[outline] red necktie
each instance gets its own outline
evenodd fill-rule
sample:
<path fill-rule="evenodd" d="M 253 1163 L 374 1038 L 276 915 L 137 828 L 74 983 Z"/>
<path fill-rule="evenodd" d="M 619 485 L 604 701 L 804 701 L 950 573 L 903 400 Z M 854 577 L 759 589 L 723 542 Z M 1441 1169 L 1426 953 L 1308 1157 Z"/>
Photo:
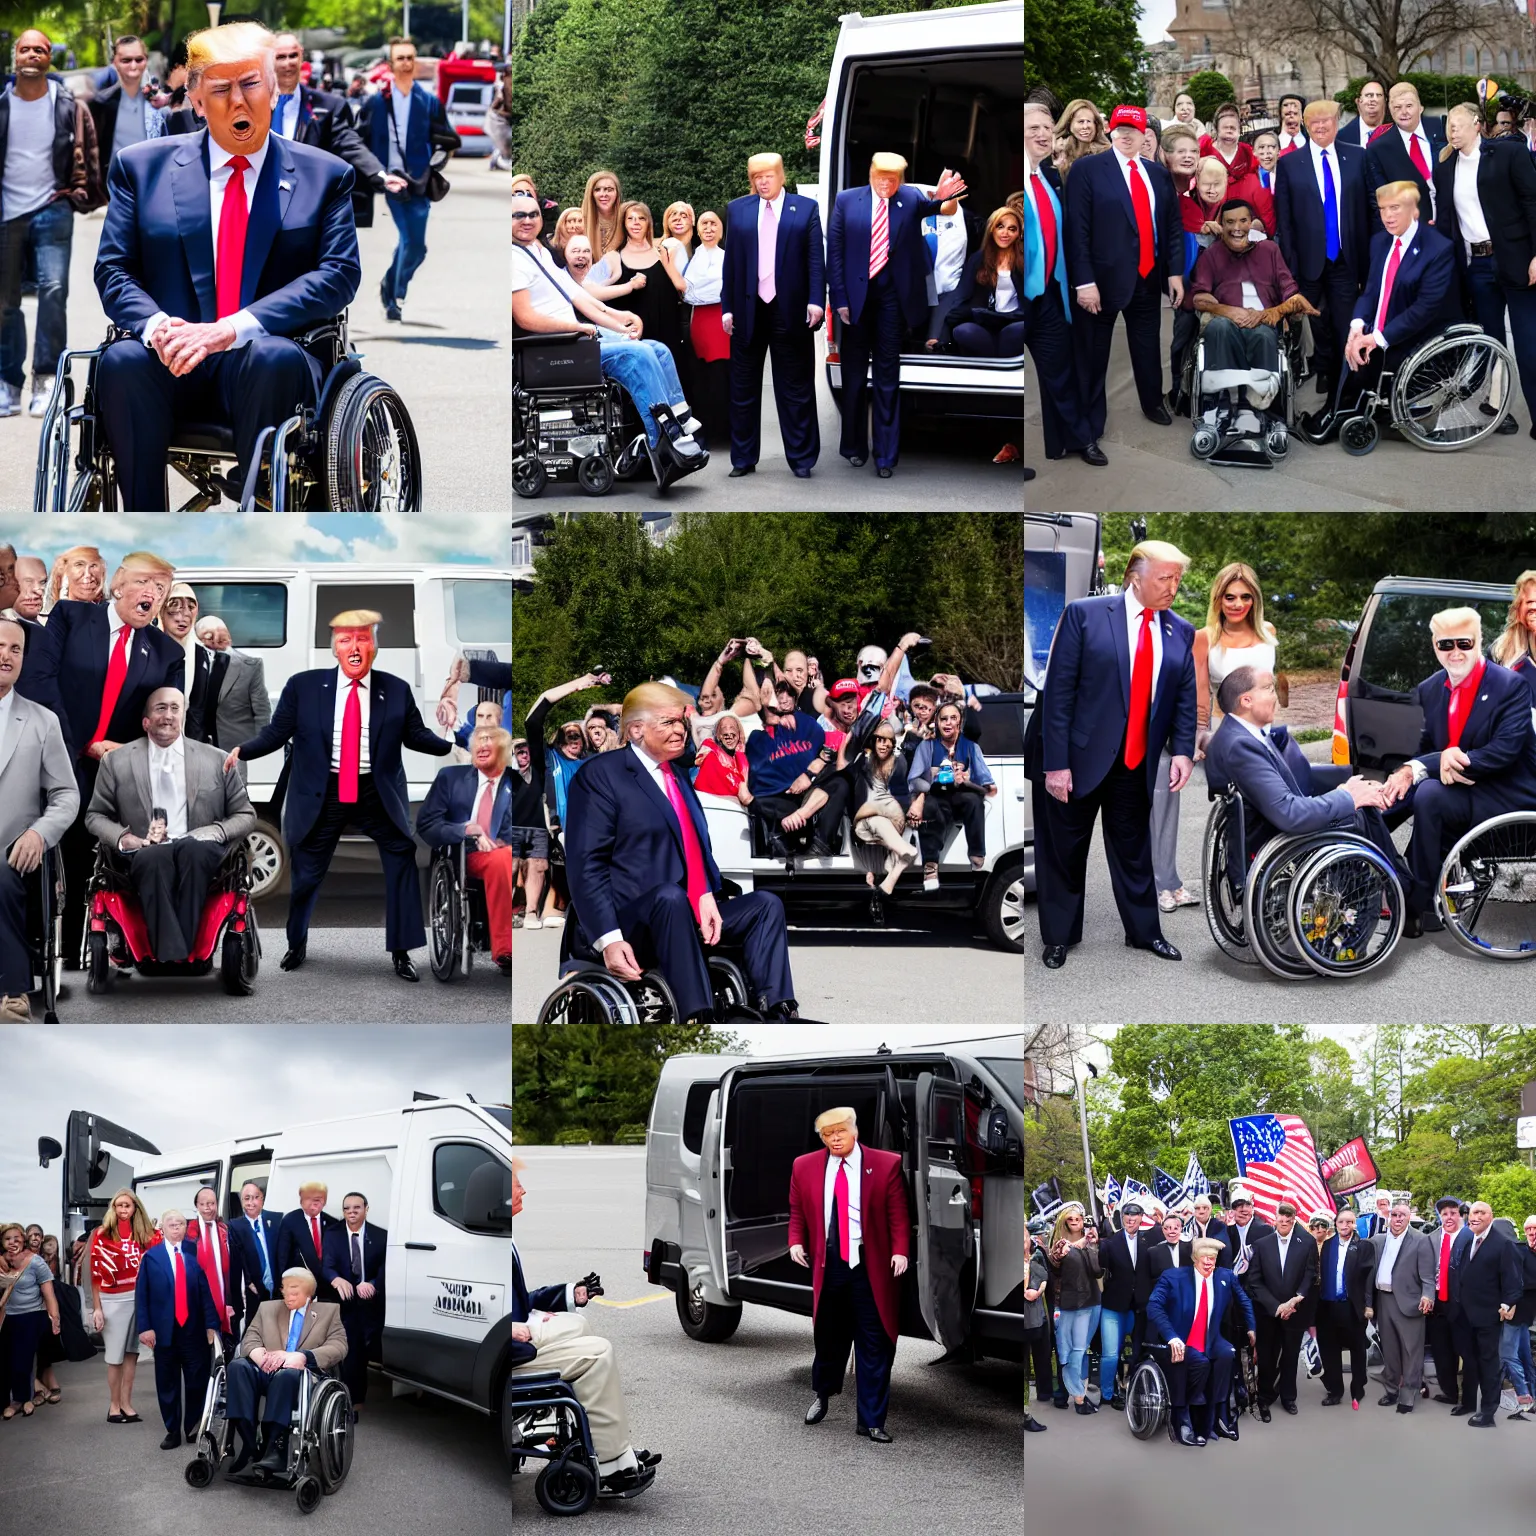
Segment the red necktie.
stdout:
<path fill-rule="evenodd" d="M 184 1261 L 177 1263 L 178 1256 L 172 1248 L 168 1251 L 171 1259 L 175 1281 L 175 1319 L 178 1326 L 186 1325 L 189 1314 Z"/>
<path fill-rule="evenodd" d="M 316 1255 L 318 1260 L 321 1254 L 320 1225 L 319 1227 L 318 1217 L 311 1217 L 311 1227 Z"/>
<path fill-rule="evenodd" d="M 1449 1263 L 1450 1251 L 1453 1239 L 1451 1233 L 1443 1233 L 1440 1257 L 1440 1269 L 1438 1285 L 1438 1299 L 1443 1302 L 1449 1302 Z"/>
<path fill-rule="evenodd" d="M 353 804 L 357 803 L 360 767 L 361 715 L 358 679 L 352 679 L 344 710 L 338 781 L 338 798 L 341 803 Z"/>
<path fill-rule="evenodd" d="M 248 221 L 248 204 L 243 175 L 250 163 L 243 155 L 235 155 L 228 162 L 231 174 L 225 187 L 220 214 L 216 268 L 217 319 L 236 313 L 241 307 L 242 271 Z"/>
<path fill-rule="evenodd" d="M 1400 263 L 1401 253 L 1401 236 L 1395 242 L 1387 263 L 1383 279 L 1381 297 L 1376 317 L 1374 329 L 1380 333 L 1386 321 L 1390 297 Z"/>
<path fill-rule="evenodd" d="M 1045 251 L 1044 280 L 1048 286 L 1053 276 L 1056 255 L 1057 231 L 1054 212 L 1049 193 L 1042 176 L 1037 173 L 1031 177 L 1033 194 L 1040 222 Z"/>
<path fill-rule="evenodd" d="M 1125 768 L 1134 770 L 1142 764 L 1146 756 L 1148 723 L 1152 690 L 1152 645 L 1150 629 L 1152 610 L 1144 608 L 1141 615 L 1142 626 L 1139 633 L 1133 665 L 1124 759 Z"/>
<path fill-rule="evenodd" d="M 200 1220 L 198 1248 L 199 1265 L 210 1280 L 210 1288 L 214 1293 L 215 1306 L 222 1314 L 222 1276 L 215 1231 L 211 1234 L 207 1223 Z"/>
<path fill-rule="evenodd" d="M 1409 151 L 1410 158 L 1422 177 L 1428 182 L 1431 174 L 1422 150 L 1418 134 L 1414 133 L 1410 138 Z"/>
<path fill-rule="evenodd" d="M 492 831 L 490 826 L 494 796 L 493 787 L 488 781 L 483 788 L 476 804 L 474 816 L 475 823 L 480 826 L 485 836 L 492 837 Z"/>
<path fill-rule="evenodd" d="M 872 279 L 887 263 L 889 244 L 889 217 L 887 199 L 876 194 L 872 224 L 870 268 L 869 275 Z"/>
<path fill-rule="evenodd" d="M 838 1211 L 840 1256 L 844 1263 L 848 1262 L 850 1254 L 849 1195 L 849 1185 L 846 1172 L 846 1159 L 839 1159 L 839 1166 L 834 1183 L 834 1200 Z"/>
<path fill-rule="evenodd" d="M 686 806 L 671 763 L 662 764 L 662 773 L 667 796 L 679 823 L 684 849 L 688 896 L 694 915 L 698 919 L 700 899 L 710 888 L 696 828 Z"/>
<path fill-rule="evenodd" d="M 125 680 L 128 668 L 128 650 L 132 634 L 132 627 L 124 623 L 120 629 L 115 647 L 110 655 L 102 697 L 102 704 L 96 728 L 91 738 L 92 743 L 105 739 L 116 706 Z"/>
<path fill-rule="evenodd" d="M 1143 173 L 1133 163 L 1129 172 L 1130 193 L 1139 236 L 1138 274 L 1144 279 L 1149 275 L 1154 265 L 1154 247 L 1151 203 Z"/>
<path fill-rule="evenodd" d="M 1190 1350 L 1205 1351 L 1208 1314 L 1207 1290 L 1203 1278 L 1197 1272 L 1196 1279 L 1196 1287 L 1198 1294 L 1198 1301 L 1192 1325 L 1186 1340 L 1186 1348 Z"/>

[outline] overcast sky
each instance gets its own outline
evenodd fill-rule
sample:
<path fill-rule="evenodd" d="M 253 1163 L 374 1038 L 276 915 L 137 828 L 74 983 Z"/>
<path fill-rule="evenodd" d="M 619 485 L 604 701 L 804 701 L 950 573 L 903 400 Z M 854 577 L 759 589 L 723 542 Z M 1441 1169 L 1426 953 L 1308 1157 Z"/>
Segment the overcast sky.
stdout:
<path fill-rule="evenodd" d="M 36 1151 L 39 1135 L 64 1141 L 69 1112 L 80 1108 L 103 1116 L 149 1139 L 164 1152 L 219 1139 L 278 1131 L 290 1125 L 409 1104 L 416 1090 L 445 1097 L 470 1093 L 479 1103 L 507 1103 L 510 1092 L 510 1038 L 507 1026 L 151 1026 L 12 1027 L 0 1035 L 4 1135 L 0 1139 L 0 1219 L 40 1223 L 55 1232 L 62 1203 L 62 1164 L 40 1169 Z"/>
<path fill-rule="evenodd" d="M 1005 1031 L 994 1026 L 963 1025 L 941 1026 L 909 1024 L 893 1024 L 869 1026 L 829 1026 L 781 1024 L 752 1027 L 735 1026 L 729 1031 L 747 1040 L 749 1054 L 753 1056 L 831 1054 L 876 1050 L 883 1042 L 894 1050 L 933 1044 L 1005 1035 Z"/>
<path fill-rule="evenodd" d="M 1154 43 L 1164 39 L 1167 26 L 1175 16 L 1176 10 L 1174 0 L 1148 0 L 1140 8 L 1139 32 L 1143 42 Z"/>

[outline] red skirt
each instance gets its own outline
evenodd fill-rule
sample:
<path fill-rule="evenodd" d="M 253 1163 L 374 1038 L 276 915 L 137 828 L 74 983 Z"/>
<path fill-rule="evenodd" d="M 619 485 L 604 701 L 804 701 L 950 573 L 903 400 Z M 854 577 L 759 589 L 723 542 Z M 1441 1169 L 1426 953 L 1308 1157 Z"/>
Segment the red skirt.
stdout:
<path fill-rule="evenodd" d="M 691 308 L 690 338 L 695 356 L 702 362 L 715 362 L 728 360 L 730 353 L 730 342 L 721 325 L 722 305 L 717 303 Z"/>

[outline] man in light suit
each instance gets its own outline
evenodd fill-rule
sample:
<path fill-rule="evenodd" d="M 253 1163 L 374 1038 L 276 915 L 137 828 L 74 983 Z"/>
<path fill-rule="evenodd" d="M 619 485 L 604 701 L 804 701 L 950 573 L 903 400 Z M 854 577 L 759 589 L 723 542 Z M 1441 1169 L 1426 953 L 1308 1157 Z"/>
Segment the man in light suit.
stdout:
<path fill-rule="evenodd" d="M 816 409 L 814 334 L 823 321 L 826 301 L 825 257 L 819 211 L 815 199 L 786 191 L 782 157 L 774 152 L 750 156 L 747 169 L 753 193 L 728 203 L 722 286 L 722 326 L 730 341 L 731 478 L 754 472 L 760 453 L 762 371 L 765 354 L 772 357 L 775 402 L 786 458 L 797 478 L 809 478 L 821 447 Z"/>
<path fill-rule="evenodd" d="M 827 230 L 827 268 L 832 304 L 842 324 L 840 335 L 843 387 L 840 453 L 856 468 L 865 464 L 870 452 L 866 372 L 873 361 L 874 460 L 880 478 L 890 478 L 899 453 L 901 342 L 906 329 L 919 329 L 927 322 L 926 278 L 928 263 L 921 222 L 966 190 L 963 178 L 946 167 L 930 200 L 917 186 L 902 181 L 908 164 L 900 154 L 879 151 L 872 157 L 867 185 L 850 187 L 837 195 Z"/>
<path fill-rule="evenodd" d="M 309 1181 L 300 1185 L 297 1192 L 299 1208 L 286 1213 L 278 1224 L 276 1253 L 277 1271 L 280 1277 L 293 1268 L 304 1268 L 315 1278 L 317 1294 L 322 1301 L 335 1302 L 339 1298 L 324 1275 L 324 1256 L 327 1234 L 339 1223 L 323 1209 L 329 1194 L 327 1185 L 319 1181 Z"/>
<path fill-rule="evenodd" d="M 106 848 L 128 855 L 128 875 L 142 908 L 151 948 L 157 960 L 177 961 L 189 958 L 195 945 L 203 903 L 230 845 L 240 842 L 256 825 L 256 816 L 239 775 L 226 768 L 218 749 L 186 740 L 183 733 L 184 698 L 176 688 L 161 688 L 149 697 L 143 722 L 146 735 L 103 760 L 86 817 L 87 830 Z"/>
<path fill-rule="evenodd" d="M 1304 1297 L 1315 1292 L 1317 1277 L 1317 1245 L 1308 1231 L 1297 1227 L 1295 1206 L 1283 1201 L 1277 1204 L 1275 1226 L 1255 1242 L 1245 1284 L 1254 1302 L 1258 1321 L 1258 1357 L 1260 1404 L 1266 1408 L 1278 1398 L 1284 1411 L 1294 1416 L 1297 1410 L 1297 1366 L 1304 1329 L 1299 1310 Z"/>
<path fill-rule="evenodd" d="M 196 738 L 226 750 L 257 735 L 271 720 L 271 707 L 264 679 L 264 662 L 232 648 L 228 627 L 219 617 L 210 615 L 198 621 L 196 628 L 201 650 L 207 654 L 206 695 L 198 722 L 202 731 Z"/>
<path fill-rule="evenodd" d="M 167 509 L 166 456 L 177 420 L 209 422 L 231 428 L 243 486 L 262 431 L 317 403 L 321 364 L 293 338 L 342 312 L 356 293 L 361 273 L 351 202 L 353 170 L 332 154 L 270 134 L 274 78 L 271 34 L 255 23 L 234 23 L 196 33 L 188 41 L 188 93 L 208 128 L 132 146 L 114 159 L 109 176 L 110 200 L 96 259 L 95 282 L 109 320 L 133 335 L 106 348 L 97 370 L 101 411 L 126 511 Z"/>
<path fill-rule="evenodd" d="M 1453 1303 L 1460 1309 L 1471 1348 L 1464 1363 L 1468 1386 L 1476 1382 L 1470 1393 L 1464 1388 L 1462 1403 L 1452 1410 L 1453 1417 L 1469 1414 L 1472 1427 L 1495 1427 L 1501 1388 L 1500 1342 L 1503 1323 L 1511 1321 L 1524 1289 L 1524 1268 L 1516 1243 L 1492 1226 L 1493 1213 L 1489 1204 L 1479 1200 L 1471 1205 L 1468 1217 L 1470 1240 L 1457 1246 L 1452 1261 L 1451 1288 Z M 1476 1410 L 1478 1389 L 1481 1394 L 1480 1412 Z"/>
<path fill-rule="evenodd" d="M 231 1262 L 231 1288 L 243 1321 L 247 1323 L 254 1317 L 257 1306 L 277 1296 L 277 1278 L 281 1272 L 276 1268 L 277 1238 L 282 1213 L 265 1210 L 265 1191 L 260 1184 L 248 1179 L 239 1191 L 244 1217 L 229 1223 Z"/>
<path fill-rule="evenodd" d="M 24 699 L 13 690 L 23 670 L 24 633 L 19 620 L 0 620 L 0 846 L 5 858 L 0 863 L 0 1021 L 23 1021 L 31 1017 L 28 997 L 33 977 L 26 930 L 27 893 L 24 878 L 39 868 L 46 849 L 56 846 L 74 821 L 79 807 L 79 791 L 58 719 L 50 710 Z"/>
<path fill-rule="evenodd" d="M 367 1221 L 368 1201 L 360 1192 L 349 1192 L 342 1200 L 343 1222 L 323 1233 L 322 1273 L 338 1296 L 349 1349 L 342 1366 L 342 1378 L 349 1390 L 354 1410 L 366 1400 L 368 1384 L 368 1361 L 382 1361 L 382 1336 L 385 1314 L 385 1276 L 388 1241 L 387 1230 Z"/>
<path fill-rule="evenodd" d="M 1366 1323 L 1373 1306 L 1376 1248 L 1356 1235 L 1356 1212 L 1345 1207 L 1335 1214 L 1335 1232 L 1324 1242 L 1318 1264 L 1316 1325 L 1325 1392 L 1323 1406 L 1339 1405 L 1343 1399 L 1342 1350 L 1348 1348 L 1351 1366 L 1350 1396 L 1353 1408 L 1358 1409 L 1368 1387 Z"/>
<path fill-rule="evenodd" d="M 1133 548 L 1122 593 L 1067 603 L 1054 636 L 1044 689 L 1025 733 L 1025 769 L 1032 781 L 1037 850 L 1038 910 L 1045 966 L 1061 968 L 1069 947 L 1081 941 L 1087 864 L 1095 820 L 1101 815 L 1112 883 L 1128 945 L 1176 962 L 1182 958 L 1160 929 L 1150 845 L 1150 819 L 1162 751 L 1171 752 L 1167 790 L 1180 791 L 1192 773 L 1197 711 L 1192 626 L 1169 611 L 1189 561 L 1175 546 L 1159 541 L 1144 541 Z"/>
<path fill-rule="evenodd" d="M 187 1444 L 195 1442 L 211 1367 L 211 1349 L 220 1342 L 221 1323 L 205 1277 L 194 1255 L 182 1247 L 188 1222 L 182 1212 L 170 1209 L 159 1218 L 162 1241 L 148 1248 L 142 1257 L 135 1288 L 135 1317 L 140 1343 L 153 1351 L 158 1403 L 167 1432 L 159 1447 L 165 1451 L 182 1445 L 183 1428 Z"/>
<path fill-rule="evenodd" d="M 1425 1349 L 1425 1321 L 1435 1305 L 1436 1283 L 1435 1250 L 1428 1236 L 1410 1226 L 1411 1206 L 1406 1196 L 1392 1200 L 1386 1228 L 1374 1236 L 1374 1307 L 1367 1315 L 1376 1319 L 1383 1357 L 1382 1394 L 1378 1406 L 1396 1405 L 1398 1414 L 1411 1413 L 1420 1395 Z"/>
<path fill-rule="evenodd" d="M 712 993 L 704 949 L 723 939 L 742 946 L 755 1006 L 770 1019 L 797 1019 L 782 902 L 775 893 L 757 891 L 728 897 L 711 851 L 707 823 L 686 771 L 674 771 L 676 761 L 689 751 L 688 696 L 662 683 L 643 683 L 624 699 L 619 732 L 627 746 L 588 760 L 570 782 L 567 794 L 565 865 L 580 934 L 614 975 L 633 982 L 644 974 L 639 954 L 649 952 L 672 990 L 682 1019 L 713 1017 Z"/>

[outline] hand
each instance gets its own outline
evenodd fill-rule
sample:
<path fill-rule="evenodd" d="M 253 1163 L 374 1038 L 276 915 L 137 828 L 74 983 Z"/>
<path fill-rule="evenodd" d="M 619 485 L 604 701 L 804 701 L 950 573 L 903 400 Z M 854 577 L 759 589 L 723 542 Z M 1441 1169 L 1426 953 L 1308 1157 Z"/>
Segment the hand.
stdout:
<path fill-rule="evenodd" d="M 1374 1311 L 1372 1308 L 1368 1307 L 1364 1309 L 1364 1318 L 1368 1321 L 1372 1320 L 1374 1316 Z"/>
<path fill-rule="evenodd" d="M 1355 774 L 1342 786 L 1349 794 L 1355 807 L 1382 807 L 1385 802 L 1384 798 L 1385 788 L 1382 784 Z"/>
<path fill-rule="evenodd" d="M 1528 286 L 1536 286 L 1536 257 L 1533 258 L 1528 268 Z"/>
<path fill-rule="evenodd" d="M 292 1369 L 305 1369 L 307 1362 L 303 1352 L 295 1351 L 282 1355 L 281 1360 L 283 1366 Z"/>
<path fill-rule="evenodd" d="M 1201 233 L 1217 237 L 1221 235 L 1222 231 L 1219 222 L 1212 220 L 1206 220 L 1202 226 Z"/>
<path fill-rule="evenodd" d="M 623 980 L 638 981 L 643 977 L 643 971 L 639 966 L 631 946 L 623 940 L 617 940 L 605 947 L 603 954 L 604 964 L 608 971 Z"/>
<path fill-rule="evenodd" d="M 811 778 L 802 772 L 792 783 L 786 792 L 791 795 L 797 795 L 803 793 L 811 787 Z"/>
<path fill-rule="evenodd" d="M 458 722 L 458 710 L 456 701 L 452 698 L 445 695 L 437 704 L 435 710 L 435 717 L 440 727 L 446 732 L 453 732 Z"/>
<path fill-rule="evenodd" d="M 342 1300 L 348 1300 L 352 1299 L 354 1288 L 353 1284 L 345 1279 L 338 1277 L 333 1283 L 333 1287 Z"/>
<path fill-rule="evenodd" d="M 1183 1361 L 1185 1354 L 1185 1344 L 1181 1341 L 1171 1341 L 1169 1345 L 1170 1357 L 1173 1363 L 1179 1363 Z"/>
<path fill-rule="evenodd" d="M 908 824 L 914 827 L 921 824 L 923 819 L 924 803 L 924 796 L 920 794 L 914 797 L 909 807 L 906 819 Z"/>
<path fill-rule="evenodd" d="M 905 1273 L 908 1267 L 908 1260 L 906 1255 L 893 1255 L 891 1261 L 892 1276 L 899 1277 Z"/>
<path fill-rule="evenodd" d="M 56 1336 L 60 1333 L 61 1324 L 59 1315 L 55 1313 L 50 1315 L 50 1324 L 52 1333 Z"/>
<path fill-rule="evenodd" d="M 223 770 L 226 774 L 233 770 L 235 766 L 240 760 L 240 747 L 235 747 L 226 755 L 223 766 Z"/>
<path fill-rule="evenodd" d="M 521 1342 L 531 1342 L 531 1329 L 527 1323 L 513 1322 L 511 1326 L 511 1337 L 515 1340 Z"/>
<path fill-rule="evenodd" d="M 100 1333 L 104 1331 L 104 1315 L 101 1309 L 98 1307 L 93 1309 L 92 1316 L 92 1327 L 93 1331 Z"/>
<path fill-rule="evenodd" d="M 851 323 L 850 316 L 850 310 L 848 306 L 838 306 L 836 312 L 843 325 L 847 325 Z"/>
<path fill-rule="evenodd" d="M 1101 307 L 1101 297 L 1096 284 L 1088 284 L 1077 288 L 1076 295 L 1078 305 L 1091 314 L 1099 314 Z"/>
<path fill-rule="evenodd" d="M 140 1332 L 139 1337 L 141 1343 L 146 1347 L 152 1350 L 156 1347 L 156 1336 L 154 1330 L 146 1330 Z"/>
<path fill-rule="evenodd" d="M 209 356 L 227 350 L 234 345 L 236 338 L 235 328 L 229 318 L 207 323 L 195 323 L 173 320 L 165 322 L 155 333 L 154 342 L 156 352 L 175 377 L 185 376 Z"/>
<path fill-rule="evenodd" d="M 611 675 L 606 672 L 589 672 L 580 679 L 581 688 L 588 688 L 600 685 L 605 685 L 611 682 Z"/>
<path fill-rule="evenodd" d="M 356 1287 L 356 1291 L 359 1298 L 366 1300 L 371 1299 L 378 1293 L 374 1283 L 364 1281 Z"/>
<path fill-rule="evenodd" d="M 928 338 L 925 342 L 925 348 L 929 350 L 935 350 L 938 343 L 936 338 Z"/>
<path fill-rule="evenodd" d="M 916 648 L 923 641 L 920 632 L 912 631 L 902 635 L 897 644 L 898 649 L 909 652 Z"/>
<path fill-rule="evenodd" d="M 384 178 L 384 188 L 386 192 L 398 195 L 408 190 L 410 183 L 405 177 L 388 171 Z"/>
<path fill-rule="evenodd" d="M 733 334 L 733 316 L 724 312 L 721 317 L 721 323 L 723 332 L 729 337 Z"/>
<path fill-rule="evenodd" d="M 40 834 L 31 828 L 19 836 L 12 845 L 8 857 L 8 864 L 20 874 L 28 874 L 39 867 L 45 850 L 45 844 Z"/>
<path fill-rule="evenodd" d="M 824 313 L 821 307 L 814 305 L 807 305 L 807 327 L 813 330 L 820 326 Z"/>
<path fill-rule="evenodd" d="M 809 1267 L 809 1263 L 804 1246 L 799 1244 L 794 1244 L 789 1247 L 789 1256 L 794 1263 L 803 1267 Z"/>
<path fill-rule="evenodd" d="M 1442 783 L 1469 785 L 1474 781 L 1464 773 L 1470 762 L 1468 754 L 1458 747 L 1448 747 L 1441 753 L 1439 775 Z"/>
<path fill-rule="evenodd" d="M 631 292 L 645 289 L 646 281 L 645 273 L 636 273 L 626 286 L 627 290 Z"/>
<path fill-rule="evenodd" d="M 1203 761 L 1205 757 L 1205 750 L 1210 740 L 1212 733 L 1208 727 L 1202 727 L 1197 730 L 1196 747 L 1194 758 L 1195 763 Z"/>
<path fill-rule="evenodd" d="M 1383 785 L 1383 805 L 1390 807 L 1405 796 L 1413 786 L 1413 774 L 1410 764 L 1405 764 L 1386 779 Z"/>
<path fill-rule="evenodd" d="M 1177 793 L 1188 783 L 1193 771 L 1193 761 L 1188 756 L 1176 755 L 1171 760 L 1169 783 L 1170 792 Z"/>
<path fill-rule="evenodd" d="M 946 202 L 966 191 L 966 183 L 961 175 L 946 167 L 934 189 L 934 201 Z"/>
<path fill-rule="evenodd" d="M 118 749 L 121 744 L 114 741 L 104 739 L 93 743 L 87 748 L 87 755 L 99 762 L 110 752 Z"/>
<path fill-rule="evenodd" d="M 1261 312 L 1243 308 L 1236 308 L 1231 317 L 1233 321 L 1239 328 L 1246 329 L 1257 328 L 1263 317 Z"/>
<path fill-rule="evenodd" d="M 1508 1321 L 1513 1317 L 1514 1311 L 1514 1306 L 1505 1304 L 1500 1306 L 1499 1311 L 1499 1315 L 1502 1320 Z"/>
<path fill-rule="evenodd" d="M 210 1328 L 206 1330 L 207 1342 L 211 1346 L 218 1342 L 220 1335 L 217 1329 Z"/>
<path fill-rule="evenodd" d="M 1168 279 L 1168 292 L 1173 308 L 1181 307 L 1184 295 L 1184 284 L 1182 276 L 1173 276 Z"/>
<path fill-rule="evenodd" d="M 1288 1320 L 1294 1313 L 1296 1309 L 1295 1301 L 1289 1300 L 1282 1303 L 1277 1307 L 1276 1316 L 1282 1319 Z"/>
<path fill-rule="evenodd" d="M 285 1356 L 281 1351 L 264 1352 L 258 1368 L 265 1374 L 271 1375 L 283 1368 Z"/>
<path fill-rule="evenodd" d="M 755 637 L 748 637 L 745 642 L 745 652 L 750 657 L 764 657 L 769 655 Z M 732 642 L 736 644 L 741 642 Z"/>
<path fill-rule="evenodd" d="M 1047 771 L 1045 778 L 1047 793 L 1062 803 L 1066 803 L 1072 791 L 1072 776 L 1070 768 L 1063 770 Z"/>
<path fill-rule="evenodd" d="M 702 939 L 706 946 L 714 946 L 719 942 L 723 924 L 713 892 L 706 892 L 701 895 L 699 903 L 699 925 Z"/>
<path fill-rule="evenodd" d="M 784 817 L 781 823 L 781 827 L 784 831 L 795 832 L 803 828 L 812 814 L 802 807 Z"/>
<path fill-rule="evenodd" d="M 1256 1333 L 1252 1330 L 1247 1330 L 1247 1336 L 1250 1346 L 1256 1347 Z"/>

